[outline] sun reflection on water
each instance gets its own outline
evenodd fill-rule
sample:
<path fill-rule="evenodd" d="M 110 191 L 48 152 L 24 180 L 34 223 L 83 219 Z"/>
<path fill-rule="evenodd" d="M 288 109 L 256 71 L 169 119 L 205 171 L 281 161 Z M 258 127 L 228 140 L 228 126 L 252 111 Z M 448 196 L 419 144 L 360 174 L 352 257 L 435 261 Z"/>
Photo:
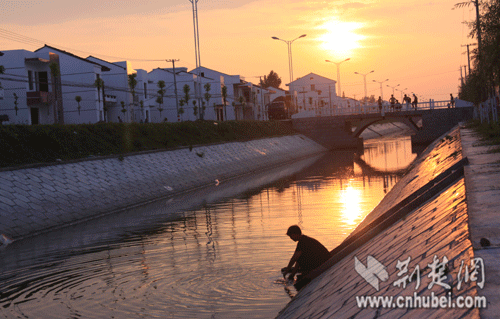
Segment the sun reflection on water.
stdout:
<path fill-rule="evenodd" d="M 361 190 L 354 188 L 351 184 L 345 188 L 346 189 L 341 190 L 341 203 L 343 204 L 342 215 L 345 222 L 350 225 L 354 225 L 358 222 L 362 212 L 361 205 Z"/>

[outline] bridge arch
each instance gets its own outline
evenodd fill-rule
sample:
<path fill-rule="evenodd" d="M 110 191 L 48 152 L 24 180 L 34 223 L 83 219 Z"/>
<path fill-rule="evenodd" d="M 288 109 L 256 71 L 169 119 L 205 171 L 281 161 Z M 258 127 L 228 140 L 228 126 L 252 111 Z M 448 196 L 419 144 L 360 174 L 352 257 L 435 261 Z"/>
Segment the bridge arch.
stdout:
<path fill-rule="evenodd" d="M 357 126 L 353 133 L 354 138 L 355 137 L 360 137 L 361 133 L 362 133 L 370 126 L 379 122 L 387 120 L 391 120 L 391 122 L 397 122 L 402 123 L 409 127 L 411 129 L 416 133 L 417 132 L 421 129 L 416 123 L 412 117 L 392 117 L 384 118 L 386 117 L 382 117 L 380 118 L 373 118 L 362 120 Z"/>

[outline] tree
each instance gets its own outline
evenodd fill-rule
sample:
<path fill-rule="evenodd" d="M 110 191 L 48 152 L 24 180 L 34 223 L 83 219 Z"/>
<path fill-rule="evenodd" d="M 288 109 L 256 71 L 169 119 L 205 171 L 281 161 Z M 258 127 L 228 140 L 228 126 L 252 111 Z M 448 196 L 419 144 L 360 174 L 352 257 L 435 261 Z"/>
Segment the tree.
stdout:
<path fill-rule="evenodd" d="M 227 103 L 227 88 L 224 84 L 221 89 L 221 92 L 223 100 L 224 115 L 224 119 L 227 119 L 226 105 Z"/>
<path fill-rule="evenodd" d="M 159 105 L 158 109 L 160 113 L 160 119 L 161 117 L 161 113 L 164 109 L 163 110 L 164 96 L 166 91 L 165 87 L 166 87 L 165 81 L 161 80 L 159 82 L 158 80 L 157 87 L 160 89 L 157 91 L 158 95 L 156 101 Z"/>
<path fill-rule="evenodd" d="M 4 66 L 2 65 L 0 65 L 0 74 L 4 74 L 5 70 Z M 0 84 L 0 90 L 2 87 L 0 82 Z"/>
<path fill-rule="evenodd" d="M 135 89 L 138 83 L 136 79 L 137 75 L 136 73 L 132 74 L 129 74 L 128 77 L 128 84 L 132 94 L 133 99 L 132 106 L 132 119 L 133 121 L 134 113 L 134 109 L 136 98 L 136 93 Z"/>
<path fill-rule="evenodd" d="M 493 0 L 481 3 L 481 15 L 477 17 L 476 22 L 470 22 L 471 31 L 469 36 L 478 38 L 478 47 L 472 51 L 474 62 L 474 69 L 470 70 L 465 82 L 460 89 L 459 98 L 478 103 L 486 100 L 495 88 L 500 85 L 500 0 Z M 479 42 L 480 36 L 483 42 Z M 466 3 L 456 5 L 466 5 Z"/>
<path fill-rule="evenodd" d="M 16 93 L 13 93 L 14 99 L 15 99 L 14 102 L 15 107 L 14 107 L 16 115 L 17 117 L 18 113 L 18 109 L 19 111 L 18 104 L 18 98 L 19 98 Z"/>
<path fill-rule="evenodd" d="M 77 109 L 78 109 L 79 116 L 80 114 L 80 112 L 81 108 L 80 103 L 82 99 L 81 96 L 75 96 L 75 101 L 76 101 L 78 105 Z"/>
<path fill-rule="evenodd" d="M 209 105 L 209 102 L 211 98 L 211 94 L 209 93 L 211 89 L 211 87 L 210 83 L 206 83 L 204 86 L 205 92 L 204 97 L 206 101 L 206 105 Z M 204 114 L 205 108 L 205 104 L 202 105 L 203 112 Z"/>
<path fill-rule="evenodd" d="M 272 87 L 279 88 L 282 82 L 281 78 L 278 76 L 279 75 L 272 70 L 271 70 L 268 76 L 264 76 L 264 80 L 261 79 L 260 84 L 261 86 L 265 88 Z"/>
<path fill-rule="evenodd" d="M 100 102 L 101 91 L 104 86 L 104 81 L 99 77 L 95 79 L 94 85 L 97 89 L 98 93 L 98 97 L 99 109 L 101 100 Z"/>
<path fill-rule="evenodd" d="M 186 105 L 187 109 L 189 107 L 190 93 L 190 86 L 187 84 L 186 84 L 183 86 L 184 98 L 183 100 Z"/>
<path fill-rule="evenodd" d="M 60 71 L 59 64 L 55 63 L 56 62 L 51 62 L 49 65 L 50 71 L 51 69 L 51 73 L 53 84 L 53 88 L 55 97 L 54 102 L 54 123 L 64 124 L 63 119 L 63 115 L 62 104 L 59 103 L 59 99 L 58 95 L 59 89 L 59 85 L 58 85 L 60 77 Z"/>
<path fill-rule="evenodd" d="M 196 104 L 196 100 L 194 100 L 192 101 L 193 107 L 193 113 L 195 117 L 196 118 L 197 118 L 198 112 L 198 108 Z"/>
<path fill-rule="evenodd" d="M 121 111 L 125 116 L 125 114 L 127 111 L 125 106 L 125 102 L 124 101 L 120 101 L 121 107 L 122 107 Z"/>

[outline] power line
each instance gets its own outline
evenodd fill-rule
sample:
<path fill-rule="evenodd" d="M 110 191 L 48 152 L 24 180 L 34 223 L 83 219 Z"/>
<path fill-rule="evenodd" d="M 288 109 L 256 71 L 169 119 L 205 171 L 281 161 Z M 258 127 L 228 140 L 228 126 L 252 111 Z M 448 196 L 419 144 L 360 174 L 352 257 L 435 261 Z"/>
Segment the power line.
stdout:
<path fill-rule="evenodd" d="M 65 49 L 63 50 L 74 52 L 78 52 L 88 54 L 94 56 L 98 56 L 115 59 L 124 60 L 146 62 L 163 62 L 165 59 L 147 59 L 127 58 L 93 53 L 86 51 L 73 49 L 62 46 L 44 41 L 36 39 L 19 34 L 15 33 L 11 31 L 0 28 L 0 37 L 6 39 L 17 42 L 34 46 L 42 46 L 47 44 L 56 48 Z"/>

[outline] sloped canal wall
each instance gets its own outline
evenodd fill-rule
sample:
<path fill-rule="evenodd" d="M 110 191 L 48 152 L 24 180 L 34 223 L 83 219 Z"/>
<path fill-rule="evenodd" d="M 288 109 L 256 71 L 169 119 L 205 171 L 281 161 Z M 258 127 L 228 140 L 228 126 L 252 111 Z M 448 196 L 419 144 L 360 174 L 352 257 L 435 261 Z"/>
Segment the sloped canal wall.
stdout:
<path fill-rule="evenodd" d="M 345 241 L 332 251 L 331 259 L 296 285 L 300 290 L 291 302 L 278 314 L 277 318 L 453 318 L 479 318 L 479 308 L 460 307 L 459 302 L 469 298 L 482 298 L 479 287 L 484 281 L 484 273 L 475 277 L 465 276 L 466 265 L 471 272 L 475 256 L 470 239 L 464 176 L 464 166 L 468 164 L 462 153 L 460 130 L 456 127 L 433 142 L 415 162 L 406 174 Z M 387 299 L 374 299 L 378 297 Z"/>
<path fill-rule="evenodd" d="M 127 156 L 86 160 L 63 164 L 0 171 L 0 234 L 4 243 L 7 238 L 15 240 L 67 225 L 82 221 L 160 198 L 211 185 L 217 185 L 235 177 L 278 166 L 326 151 L 324 147 L 301 135 L 288 136 L 194 147 L 169 151 L 151 152 Z"/>

